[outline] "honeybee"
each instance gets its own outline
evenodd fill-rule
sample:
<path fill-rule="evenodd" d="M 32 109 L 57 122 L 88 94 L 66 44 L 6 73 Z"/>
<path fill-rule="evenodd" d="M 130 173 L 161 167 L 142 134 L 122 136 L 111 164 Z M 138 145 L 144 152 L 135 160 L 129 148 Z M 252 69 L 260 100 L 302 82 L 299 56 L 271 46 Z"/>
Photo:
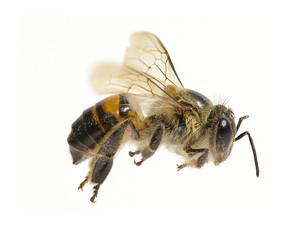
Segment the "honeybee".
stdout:
<path fill-rule="evenodd" d="M 128 152 L 130 157 L 139 155 L 141 160 L 133 163 L 139 166 L 154 154 L 163 143 L 186 160 L 176 167 L 178 171 L 186 167 L 200 168 L 210 161 L 218 165 L 227 159 L 235 142 L 247 135 L 252 148 L 257 176 L 259 176 L 259 170 L 256 151 L 252 138 L 248 130 L 236 136 L 242 121 L 249 116 L 240 117 L 236 126 L 234 112 L 223 104 L 214 105 L 206 96 L 193 90 L 185 89 L 173 66 L 170 56 L 160 40 L 153 34 L 146 32 L 137 32 L 130 37 L 130 46 L 126 52 L 123 66 L 116 68 L 104 69 L 105 73 L 101 74 L 94 83 L 98 91 L 103 94 L 115 94 L 99 102 L 84 111 L 81 115 L 72 125 L 72 130 L 67 139 L 74 164 L 78 164 L 91 157 L 88 174 L 83 182 L 79 185 L 78 189 L 82 189 L 87 182 L 95 184 L 90 202 L 95 202 L 100 187 L 108 175 L 112 167 L 114 157 L 122 144 L 128 141 L 136 142 L 137 150 Z M 112 73 L 107 75 L 106 71 Z"/>

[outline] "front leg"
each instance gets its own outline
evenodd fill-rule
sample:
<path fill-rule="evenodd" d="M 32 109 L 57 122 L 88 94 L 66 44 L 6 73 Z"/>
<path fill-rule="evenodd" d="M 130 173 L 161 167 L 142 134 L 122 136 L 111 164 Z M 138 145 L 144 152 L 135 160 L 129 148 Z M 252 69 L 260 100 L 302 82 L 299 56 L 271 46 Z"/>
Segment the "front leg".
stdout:
<path fill-rule="evenodd" d="M 204 164 L 208 162 L 208 149 L 205 149 L 203 152 L 198 158 L 196 162 L 195 167 L 199 169 L 204 166 Z"/>
<path fill-rule="evenodd" d="M 188 163 L 185 163 L 181 165 L 177 165 L 178 169 L 176 170 L 178 171 L 188 166 L 193 167 L 200 169 L 207 161 L 208 163 L 208 149 L 205 148 L 201 149 L 193 149 L 189 147 L 188 146 L 185 150 L 189 157 L 195 156 L 199 156 L 198 157 L 193 159 L 193 160 Z"/>
<path fill-rule="evenodd" d="M 138 166 L 140 166 L 144 161 L 152 156 L 158 148 L 161 142 L 163 136 L 164 130 L 164 129 L 163 125 L 159 125 L 155 130 L 153 135 L 152 136 L 149 144 L 148 147 L 147 147 L 141 151 L 139 150 L 135 152 L 130 152 L 129 154 L 131 157 L 137 154 L 141 153 L 142 159 L 138 162 L 134 161 L 134 163 Z"/>

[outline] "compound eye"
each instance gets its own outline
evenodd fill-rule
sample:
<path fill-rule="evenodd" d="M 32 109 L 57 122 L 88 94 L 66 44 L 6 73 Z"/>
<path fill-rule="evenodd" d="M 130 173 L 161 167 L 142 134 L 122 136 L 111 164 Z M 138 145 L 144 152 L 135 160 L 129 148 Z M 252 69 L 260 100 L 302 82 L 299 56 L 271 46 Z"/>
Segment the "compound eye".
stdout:
<path fill-rule="evenodd" d="M 232 144 L 234 135 L 232 129 L 230 121 L 224 118 L 221 118 L 218 123 L 218 126 L 216 140 L 216 151 L 218 156 L 218 160 L 222 161 L 226 159 L 227 158 L 229 154 L 231 149 L 230 148 Z"/>

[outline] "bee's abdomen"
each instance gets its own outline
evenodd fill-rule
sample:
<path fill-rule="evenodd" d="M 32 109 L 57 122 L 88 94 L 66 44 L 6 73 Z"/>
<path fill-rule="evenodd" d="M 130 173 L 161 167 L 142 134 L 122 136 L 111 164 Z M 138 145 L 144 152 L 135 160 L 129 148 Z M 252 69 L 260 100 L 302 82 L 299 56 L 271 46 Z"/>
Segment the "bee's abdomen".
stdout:
<path fill-rule="evenodd" d="M 133 116 L 134 118 L 138 117 L 136 112 L 131 106 L 129 101 L 126 95 L 121 94 L 109 97 L 99 102 L 92 107 L 85 110 L 82 114 L 72 125 L 72 130 L 68 137 L 68 142 L 70 146 L 70 151 L 73 159 L 73 163 L 77 164 L 91 155 L 95 154 L 98 151 L 97 146 L 99 146 L 106 133 L 112 129 L 119 123 L 124 121 L 124 120 Z"/>

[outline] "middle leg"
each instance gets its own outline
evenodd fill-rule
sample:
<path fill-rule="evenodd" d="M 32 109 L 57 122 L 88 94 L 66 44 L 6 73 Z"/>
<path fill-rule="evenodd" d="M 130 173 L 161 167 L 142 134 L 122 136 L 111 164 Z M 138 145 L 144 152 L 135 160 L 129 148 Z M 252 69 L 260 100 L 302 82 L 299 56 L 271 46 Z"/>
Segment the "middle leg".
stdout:
<path fill-rule="evenodd" d="M 155 130 L 154 133 L 151 138 L 150 142 L 148 146 L 142 150 L 139 150 L 135 152 L 130 152 L 129 154 L 131 157 L 137 154 L 141 153 L 142 159 L 139 161 L 138 162 L 134 161 L 134 163 L 138 166 L 140 166 L 144 161 L 152 156 L 158 148 L 161 142 L 163 136 L 164 130 L 164 129 L 163 125 L 159 125 Z"/>

